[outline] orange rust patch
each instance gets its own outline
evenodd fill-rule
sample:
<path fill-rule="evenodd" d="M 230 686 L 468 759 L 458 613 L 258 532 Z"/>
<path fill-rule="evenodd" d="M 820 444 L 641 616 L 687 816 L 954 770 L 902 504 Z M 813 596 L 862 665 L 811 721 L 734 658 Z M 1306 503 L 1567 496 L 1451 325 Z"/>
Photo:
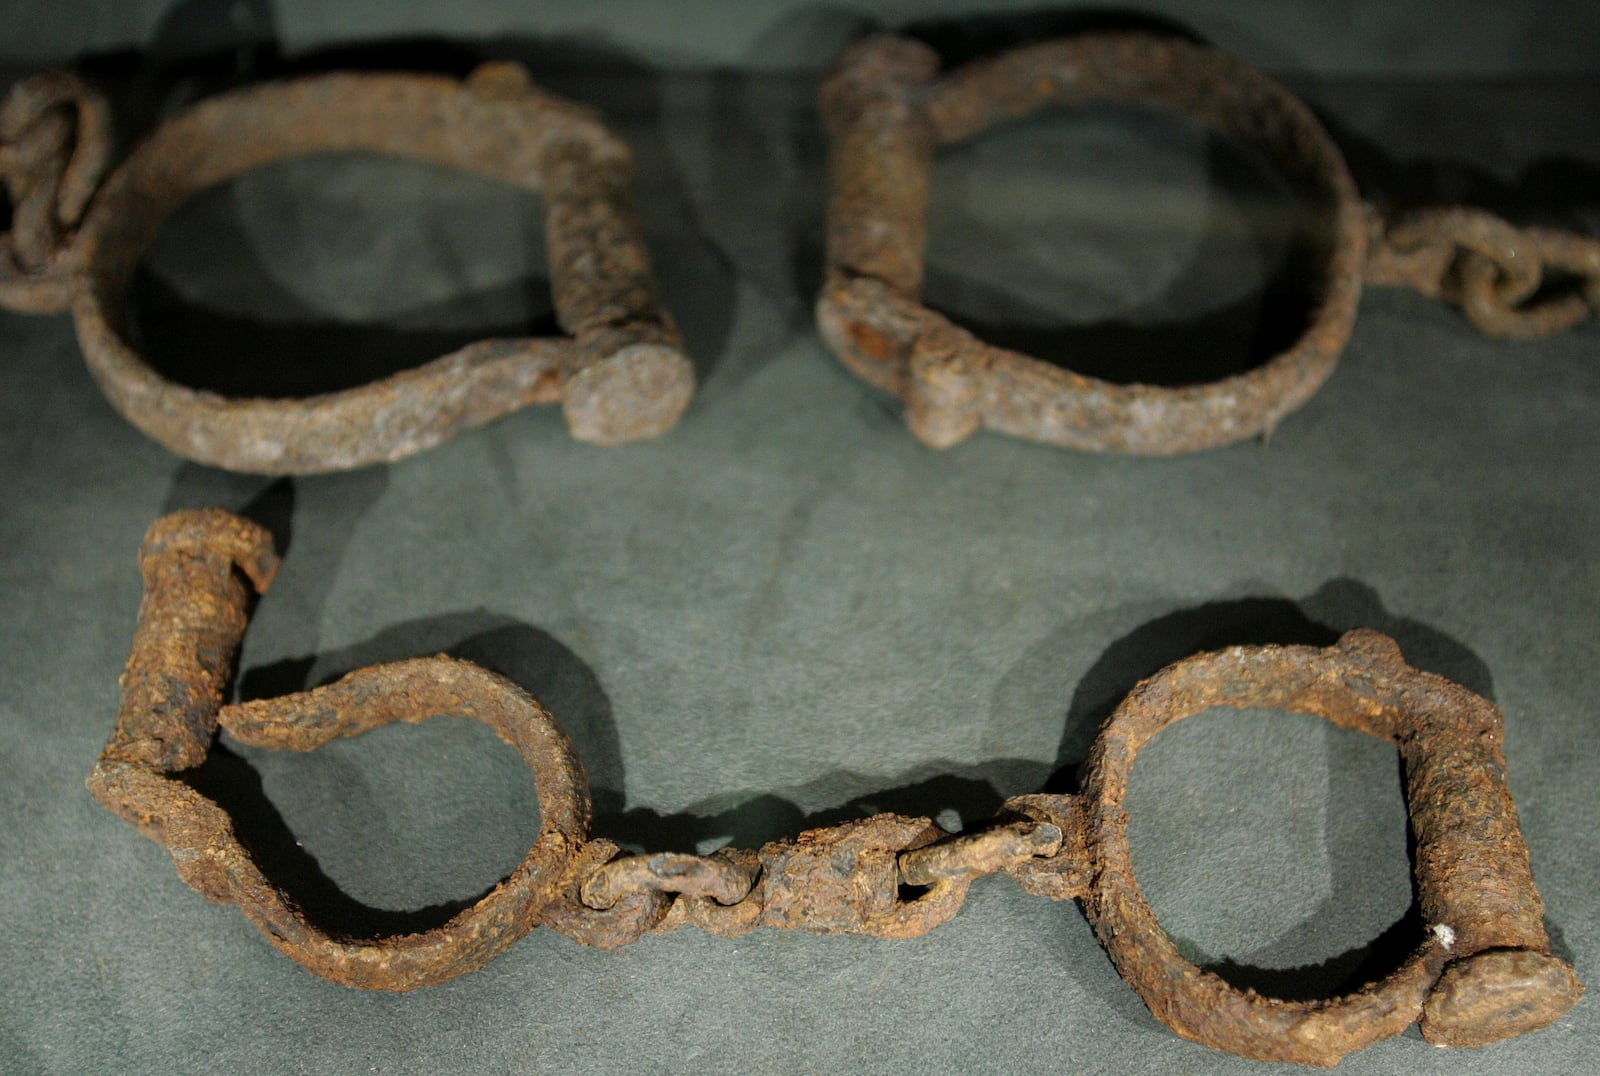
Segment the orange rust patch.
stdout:
<path fill-rule="evenodd" d="M 863 322 L 849 322 L 846 327 L 854 346 L 862 353 L 881 362 L 887 360 L 895 349 L 895 343 L 891 337 L 874 327 Z"/>

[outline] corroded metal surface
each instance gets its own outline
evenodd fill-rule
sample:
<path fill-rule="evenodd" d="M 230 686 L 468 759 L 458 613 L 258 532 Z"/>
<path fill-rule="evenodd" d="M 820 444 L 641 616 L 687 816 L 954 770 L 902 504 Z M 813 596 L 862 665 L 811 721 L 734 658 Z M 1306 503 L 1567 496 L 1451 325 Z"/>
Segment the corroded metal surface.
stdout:
<path fill-rule="evenodd" d="M 104 99 L 76 75 L 56 70 L 36 75 L 17 83 L 0 103 L 0 174 L 12 206 L 12 230 L 0 238 L 0 306 L 29 313 L 50 313 L 65 310 L 69 302 L 76 232 L 110 157 L 109 109 Z"/>
<path fill-rule="evenodd" d="M 267 588 L 278 564 L 268 532 L 218 509 L 169 514 L 151 527 L 139 552 L 145 587 L 137 631 L 122 679 L 122 705 L 116 727 L 88 779 L 89 790 L 101 803 L 167 848 L 183 880 L 212 901 L 234 903 L 285 953 L 320 976 L 363 988 L 403 990 L 446 980 L 475 969 L 530 929 L 538 915 L 566 883 L 586 840 L 589 816 L 586 780 L 566 736 L 539 704 L 511 682 L 467 662 L 438 657 L 365 667 L 326 687 L 271 700 L 222 705 L 254 594 Z M 540 803 L 541 833 L 521 864 L 486 896 L 435 930 L 394 938 L 354 939 L 331 936 L 308 921 L 296 904 L 267 877 L 235 835 L 229 816 L 182 778 L 203 761 L 220 726 L 251 746 L 306 750 L 395 721 L 421 721 L 440 713 L 482 721 L 519 752 L 531 768 Z"/>
<path fill-rule="evenodd" d="M 1265 434 L 1310 398 L 1330 375 L 1350 336 L 1363 283 L 1406 284 L 1460 302 L 1475 325 L 1494 336 L 1526 337 L 1561 330 L 1585 316 L 1585 298 L 1573 297 L 1520 310 L 1541 281 L 1538 264 L 1584 276 L 1588 306 L 1600 309 L 1600 243 L 1549 230 L 1517 233 L 1483 213 L 1449 209 L 1403 223 L 1368 252 L 1375 231 L 1340 152 L 1309 109 L 1281 86 L 1235 59 L 1189 41 L 1133 33 L 1089 34 L 1022 47 L 939 76 L 937 54 L 919 42 L 892 36 L 871 37 L 845 50 L 822 89 L 822 107 L 832 145 L 826 277 L 816 310 L 819 329 L 832 350 L 859 377 L 904 401 L 906 424 L 931 447 L 951 447 L 983 429 L 1077 449 L 1159 455 L 1198 451 Z M 1249 371 L 1211 383 L 1177 386 L 1111 383 L 986 343 L 920 303 L 931 169 L 937 150 L 1049 105 L 1079 106 L 1097 102 L 1137 105 L 1181 115 L 1263 154 L 1321 220 L 1315 235 L 1309 323 L 1293 346 Z M 1451 273 L 1458 249 L 1467 252 L 1459 273 Z"/>
<path fill-rule="evenodd" d="M 1198 451 L 1266 432 L 1308 399 L 1330 374 L 1354 322 L 1368 237 L 1361 205 L 1341 155 L 1307 108 L 1276 84 L 1227 56 L 1185 41 L 1134 34 L 1079 36 L 1017 49 L 937 78 L 937 56 L 922 44 L 895 37 L 870 38 L 846 50 L 823 89 L 823 107 L 833 145 L 826 281 L 817 308 L 818 325 L 832 349 L 857 375 L 905 400 L 907 424 L 919 439 L 935 447 L 953 446 L 982 428 L 1073 448 L 1158 455 Z M 1050 104 L 1073 106 L 1102 101 L 1145 105 L 1188 117 L 1262 152 L 1321 214 L 1327 232 L 1315 238 L 1320 253 L 1311 323 L 1293 347 L 1253 370 L 1214 383 L 1176 387 L 1113 383 L 1077 374 L 1020 353 L 990 346 L 920 303 L 929 182 L 935 150 Z"/>
<path fill-rule="evenodd" d="M 1024 795 L 1008 801 L 992 828 L 951 836 L 928 819 L 886 814 L 814 830 L 749 851 L 623 856 L 615 842 L 590 836 L 587 792 L 580 765 L 553 719 L 516 686 L 467 662 L 442 657 L 359 669 L 331 686 L 269 700 L 222 705 L 253 592 L 265 589 L 277 565 L 267 533 L 216 509 L 170 515 L 153 525 L 140 554 L 146 585 L 116 728 L 88 783 L 98 799 L 168 848 L 184 880 L 212 899 L 235 902 L 285 952 L 319 975 L 362 988 L 409 989 L 470 971 L 540 922 L 584 944 L 610 948 L 689 925 L 731 937 L 762 926 L 890 937 L 918 936 L 957 914 L 975 878 L 1006 872 L 1027 890 L 1058 900 L 1078 898 L 1118 970 L 1161 1021 L 1183 1036 L 1245 1057 L 1322 1065 L 1415 1023 L 1435 1045 L 1481 1045 L 1544 1027 L 1575 1003 L 1583 989 L 1569 965 L 1553 955 L 1506 777 L 1499 709 L 1456 684 L 1406 666 L 1394 641 L 1373 631 L 1350 632 L 1333 647 L 1239 647 L 1182 660 L 1138 685 L 1102 728 L 1090 754 L 1081 795 Z M 1416 951 L 1386 978 L 1343 997 L 1307 1002 L 1263 998 L 1189 963 L 1162 929 L 1134 879 L 1123 801 L 1138 750 L 1169 724 L 1216 706 L 1272 708 L 1313 715 L 1395 744 L 1402 757 L 1424 936 Z M 247 744 L 304 750 L 396 720 L 419 721 L 436 714 L 481 719 L 520 752 L 533 770 L 541 809 L 541 835 L 523 863 L 488 896 L 437 930 L 399 937 L 351 940 L 323 934 L 264 876 L 233 836 L 226 814 L 180 778 L 203 759 L 219 725 Z"/>
<path fill-rule="evenodd" d="M 104 158 L 104 103 L 88 86 L 52 74 L 20 83 L 0 110 L 1 166 L 19 210 L 0 273 L 0 304 L 28 310 L 72 309 L 85 359 L 109 401 L 132 423 L 179 455 L 238 471 L 285 474 L 338 470 L 402 458 L 530 404 L 560 402 L 573 437 L 604 445 L 659 435 L 674 426 L 693 394 L 693 372 L 674 324 L 658 299 L 632 195 L 632 154 L 592 113 L 534 88 L 520 66 L 490 63 L 464 82 L 427 75 L 331 74 L 254 87 L 201 102 L 161 126 L 107 178 L 78 230 L 70 231 Z M 164 379 L 139 353 L 130 334 L 129 289 L 137 266 L 170 214 L 199 191 L 275 160 L 335 151 L 364 151 L 427 161 L 541 193 L 545 203 L 553 298 L 563 338 L 489 339 L 372 384 L 305 399 L 227 398 Z M 53 205 L 59 221 L 28 225 Z"/>
<path fill-rule="evenodd" d="M 1516 228 L 1487 212 L 1460 206 L 1421 210 L 1386 226 L 1374 211 L 1372 218 L 1373 235 L 1366 272 L 1367 283 L 1405 287 L 1459 306 L 1474 326 L 1486 335 L 1508 339 L 1536 339 L 1568 330 L 1591 316 L 1600 316 L 1600 239 L 1544 228 Z M 1539 296 L 1540 290 L 1561 274 L 1570 277 L 1575 285 L 1568 293 L 1547 297 Z"/>
<path fill-rule="evenodd" d="M 1492 703 L 1445 679 L 1407 667 L 1394 641 L 1374 631 L 1354 631 L 1332 647 L 1238 647 L 1183 660 L 1137 686 L 1107 722 L 1091 751 L 1080 809 L 1086 812 L 1086 840 L 1097 867 L 1083 897 L 1086 912 L 1117 967 L 1158 1018 L 1184 1036 L 1248 1057 L 1323 1065 L 1419 1021 L 1423 1035 L 1436 1045 L 1479 1045 L 1544 1027 L 1574 1004 L 1583 990 L 1570 966 L 1552 954 L 1506 775 L 1502 715 Z M 1215 706 L 1272 708 L 1306 713 L 1396 744 L 1402 757 L 1409 817 L 1415 838 L 1414 873 L 1426 937 L 1413 956 L 1383 980 L 1339 999 L 1289 1003 L 1239 989 L 1184 960 L 1146 903 L 1134 878 L 1123 801 L 1137 752 L 1164 727 Z"/>

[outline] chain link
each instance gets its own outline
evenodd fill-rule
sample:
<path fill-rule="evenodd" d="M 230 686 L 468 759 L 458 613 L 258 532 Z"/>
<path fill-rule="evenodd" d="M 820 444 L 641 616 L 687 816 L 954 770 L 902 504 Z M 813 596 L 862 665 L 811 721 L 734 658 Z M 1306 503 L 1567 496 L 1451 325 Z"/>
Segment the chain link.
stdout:
<path fill-rule="evenodd" d="M 736 904 L 749 894 L 755 882 L 757 871 L 755 864 L 746 859 L 725 854 L 702 856 L 677 853 L 661 853 L 652 855 L 627 856 L 612 860 L 591 874 L 582 884 L 581 897 L 586 906 L 599 910 L 609 909 L 631 891 L 645 890 L 708 898 L 724 906 Z"/>
<path fill-rule="evenodd" d="M 1052 856 L 1060 850 L 1063 834 L 1056 825 L 1028 820 L 1008 824 L 966 836 L 960 836 L 902 854 L 899 858 L 900 873 L 905 884 L 912 886 L 931 886 L 943 879 L 978 876 L 1005 870 L 1038 856 Z"/>
<path fill-rule="evenodd" d="M 54 313 L 65 309 L 70 299 L 76 229 L 108 164 L 110 152 L 109 108 L 104 98 L 75 74 L 52 70 L 28 78 L 14 85 L 0 104 L 0 176 L 12 205 L 12 230 L 0 236 L 0 306 L 28 313 Z"/>
<path fill-rule="evenodd" d="M 718 935 L 735 936 L 761 926 L 803 929 L 819 933 L 907 937 L 923 934 L 957 913 L 973 880 L 986 874 L 1009 873 L 1027 890 L 1065 900 L 1080 894 L 1086 871 L 1083 861 L 1081 809 L 1075 797 L 1039 795 L 1014 798 L 994 826 L 970 834 L 950 835 L 928 819 L 886 814 L 802 833 L 793 840 L 771 842 L 757 852 L 728 848 L 705 856 L 677 853 L 620 856 L 616 845 L 603 839 L 590 842 L 560 906 L 546 913 L 544 922 L 577 941 L 605 948 L 619 947 L 650 933 L 667 933 L 689 924 Z"/>
<path fill-rule="evenodd" d="M 1546 228 L 1518 228 L 1483 210 L 1458 206 L 1421 210 L 1389 225 L 1369 206 L 1371 238 L 1364 280 L 1370 284 L 1405 287 L 1458 306 L 1473 325 L 1488 336 L 1511 339 L 1535 339 L 1566 331 L 1589 317 L 1600 315 L 1600 239 Z M 1577 283 L 1575 290 L 1543 296 L 1539 294 L 1552 282 L 1552 274 L 1572 277 Z"/>

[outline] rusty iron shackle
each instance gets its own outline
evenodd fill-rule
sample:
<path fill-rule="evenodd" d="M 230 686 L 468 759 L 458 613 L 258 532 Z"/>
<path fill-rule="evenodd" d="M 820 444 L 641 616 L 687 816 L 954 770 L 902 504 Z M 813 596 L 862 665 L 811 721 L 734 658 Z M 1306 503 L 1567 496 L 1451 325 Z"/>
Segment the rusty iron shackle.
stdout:
<path fill-rule="evenodd" d="M 1323 1065 L 1415 1023 L 1435 1045 L 1477 1046 L 1545 1027 L 1578 1001 L 1583 988 L 1569 964 L 1552 954 L 1506 774 L 1502 714 L 1493 704 L 1447 679 L 1406 666 L 1394 641 L 1374 631 L 1353 630 L 1332 647 L 1242 646 L 1180 660 L 1138 685 L 1107 720 L 1089 754 L 1082 794 L 1016 796 L 995 828 L 956 836 L 924 819 L 885 814 L 772 842 L 756 852 L 727 848 L 711 855 L 622 856 L 613 842 L 589 836 L 589 798 L 582 767 L 554 718 L 515 684 L 468 662 L 443 656 L 361 668 L 329 685 L 273 699 L 224 704 L 253 600 L 278 568 L 270 534 L 251 521 L 214 509 L 173 513 L 152 525 L 139 552 L 145 586 L 115 729 L 87 781 L 95 798 L 168 849 L 182 879 L 211 900 L 234 903 L 286 954 L 323 978 L 363 988 L 409 990 L 474 970 L 540 922 L 582 943 L 608 948 L 690 924 L 726 936 L 765 926 L 896 937 L 918 935 L 956 915 L 974 878 L 1002 870 L 1039 896 L 1079 900 L 1117 969 L 1159 1020 L 1184 1037 L 1249 1058 Z M 1164 727 L 1212 707 L 1271 708 L 1309 714 L 1397 745 L 1403 761 L 1421 915 L 1428 928 L 1414 953 L 1384 979 L 1340 998 L 1290 1002 L 1243 991 L 1186 960 L 1161 927 L 1134 878 L 1123 803 L 1136 753 Z M 306 750 L 395 721 L 421 721 L 438 714 L 480 719 L 517 750 L 533 771 L 541 818 L 540 835 L 522 863 L 486 896 L 439 927 L 412 935 L 353 939 L 332 936 L 311 923 L 241 845 L 225 812 L 183 779 L 205 758 L 220 727 L 250 746 Z"/>
<path fill-rule="evenodd" d="M 537 89 L 517 64 L 490 62 L 463 81 L 433 75 L 335 73 L 255 86 L 205 100 L 163 123 L 103 181 L 110 141 L 106 104 L 99 92 L 74 75 L 52 71 L 21 81 L 0 104 L 0 170 L 15 207 L 12 233 L 0 238 L 0 306 L 37 314 L 71 309 L 85 360 L 108 400 L 129 422 L 182 457 L 237 471 L 274 474 L 323 473 L 403 458 L 530 404 L 560 402 L 573 437 L 602 445 L 658 436 L 674 425 L 694 394 L 694 374 L 674 322 L 659 300 L 633 197 L 631 151 L 593 112 Z M 131 333 L 129 291 L 136 269 L 170 215 L 198 192 L 265 164 L 313 153 L 363 151 L 424 161 L 538 192 L 543 199 L 554 312 L 564 337 L 486 339 L 373 383 L 303 399 L 232 398 L 170 382 L 139 353 Z"/>
<path fill-rule="evenodd" d="M 1459 305 L 1479 331 L 1504 338 L 1531 338 L 1560 332 L 1600 312 L 1600 240 L 1571 233 L 1513 227 L 1482 211 L 1458 207 L 1423 211 L 1390 224 L 1360 197 L 1342 154 L 1308 107 L 1278 83 L 1228 55 L 1186 40 L 1140 33 L 1090 33 L 1024 46 L 940 74 L 938 53 L 920 41 L 887 35 L 865 38 L 844 50 L 822 88 L 822 110 L 831 145 L 825 282 L 816 304 L 816 324 L 831 350 L 860 378 L 902 400 L 910 432 L 929 447 L 950 448 L 982 429 L 1075 449 L 1150 455 L 1190 453 L 1269 433 L 1327 381 L 1350 337 L 1363 285 L 1404 286 Z M 1097 103 L 1132 105 L 1174 114 L 1260 152 L 1319 215 L 1310 320 L 1294 344 L 1255 368 L 1214 382 L 1176 386 L 1112 383 L 985 342 L 921 303 L 931 173 L 936 151 L 1051 105 L 1074 107 Z M 1534 296 L 1551 273 L 1579 278 L 1578 293 L 1547 298 Z"/>

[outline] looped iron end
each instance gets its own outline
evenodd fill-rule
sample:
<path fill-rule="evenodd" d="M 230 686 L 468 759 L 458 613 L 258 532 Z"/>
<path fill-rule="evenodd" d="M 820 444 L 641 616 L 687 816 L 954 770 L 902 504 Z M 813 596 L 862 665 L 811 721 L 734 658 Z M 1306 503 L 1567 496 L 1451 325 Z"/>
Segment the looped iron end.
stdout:
<path fill-rule="evenodd" d="M 24 313 L 51 314 L 67 309 L 77 265 L 76 247 L 78 226 L 108 164 L 110 153 L 109 106 L 101 94 L 77 75 L 64 71 L 47 71 L 15 83 L 0 103 L 0 176 L 12 204 L 12 229 L 0 237 L 0 307 Z"/>
<path fill-rule="evenodd" d="M 277 564 L 269 533 L 248 521 L 216 509 L 175 513 L 153 524 L 140 551 L 145 590 L 134 640 L 123 676 L 119 720 L 86 783 L 96 799 L 167 849 L 182 879 L 209 899 L 234 904 L 286 954 L 322 978 L 367 989 L 406 990 L 443 981 L 475 969 L 533 927 L 573 874 L 572 865 L 587 847 L 589 804 L 583 772 L 567 738 L 538 702 L 507 679 L 469 662 L 442 656 L 363 667 L 324 687 L 269 699 L 222 705 L 256 591 L 267 585 Z M 439 714 L 481 721 L 518 752 L 531 770 L 540 807 L 540 835 L 516 869 L 477 902 L 437 928 L 400 937 L 354 938 L 333 935 L 308 920 L 297 902 L 269 876 L 241 842 L 227 813 L 184 781 L 184 773 L 204 761 L 220 727 L 248 746 L 308 751 L 395 721 L 419 722 Z"/>

